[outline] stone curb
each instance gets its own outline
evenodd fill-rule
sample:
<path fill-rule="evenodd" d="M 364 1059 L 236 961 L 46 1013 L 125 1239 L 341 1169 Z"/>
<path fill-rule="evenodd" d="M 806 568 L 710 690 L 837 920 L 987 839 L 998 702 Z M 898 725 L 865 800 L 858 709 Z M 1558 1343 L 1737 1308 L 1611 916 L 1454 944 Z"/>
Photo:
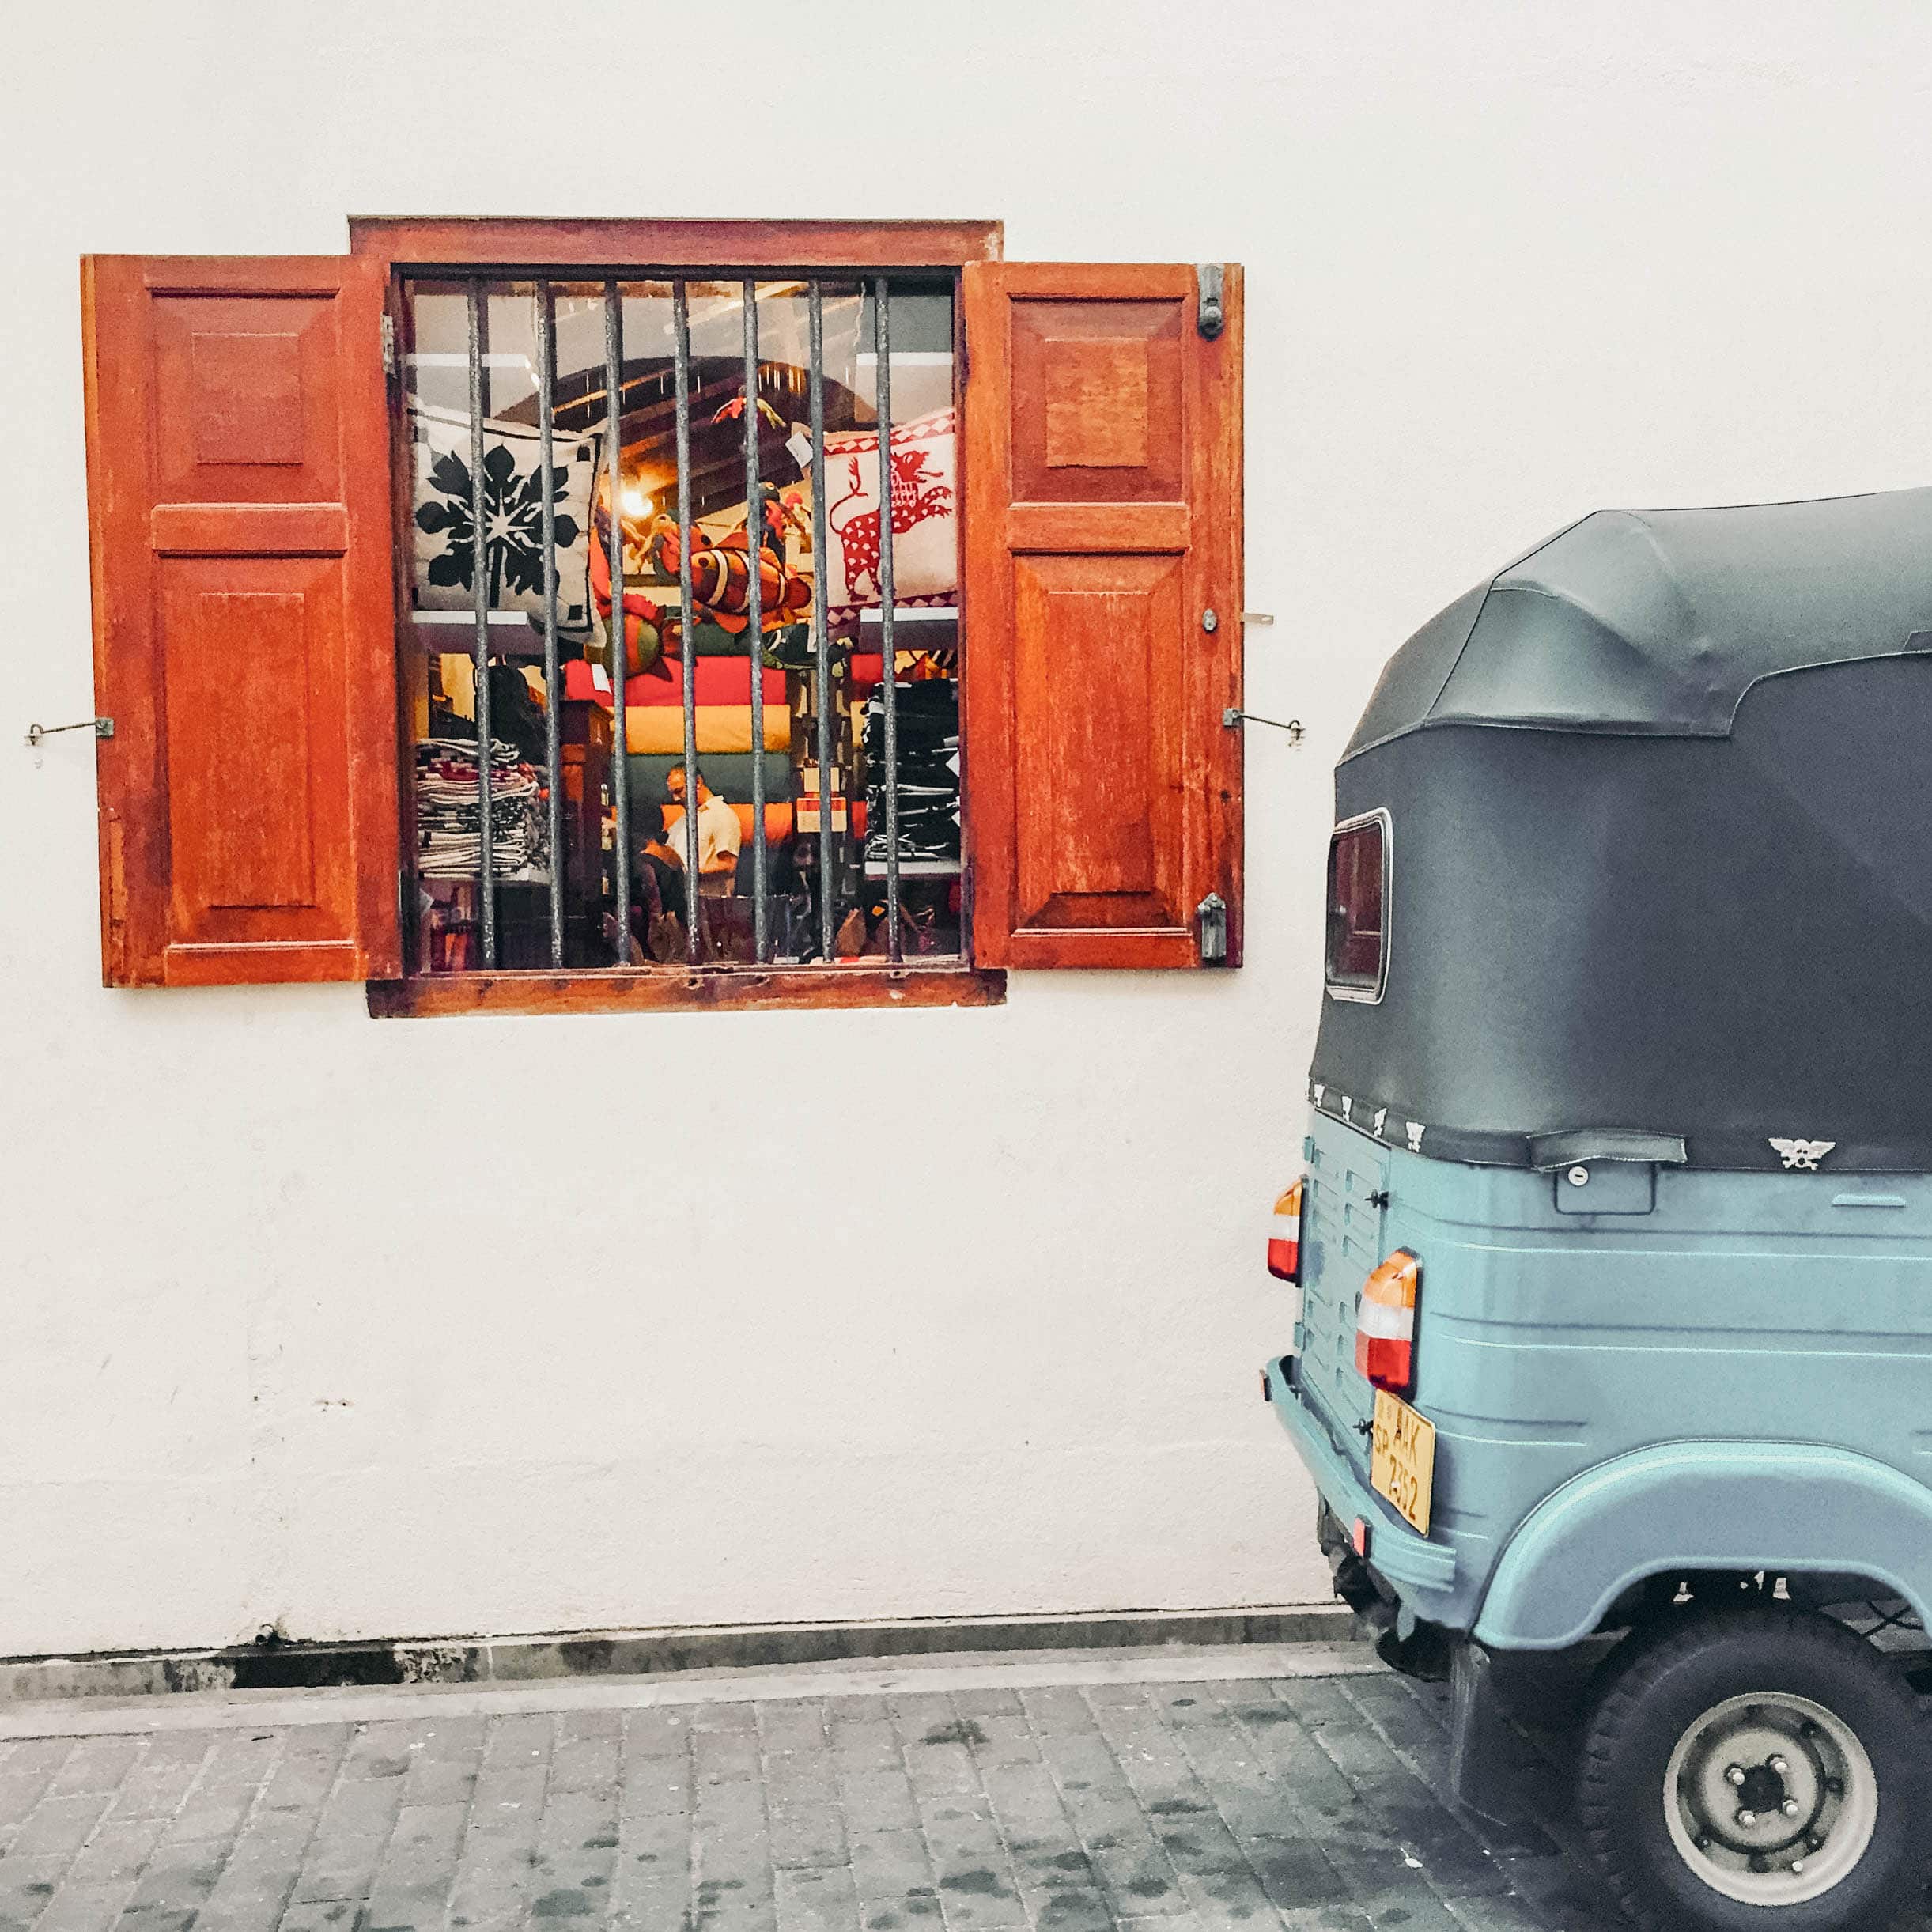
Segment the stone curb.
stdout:
<path fill-rule="evenodd" d="M 436 1723 L 466 1718 L 784 1703 L 1051 1688 L 1227 1683 L 1387 1675 L 1387 1668 L 1365 1642 L 1200 1646 L 1180 1644 L 1065 1651 L 936 1653 L 894 1658 L 667 1672 L 651 1675 L 220 1692 L 171 1697 L 76 1698 L 0 1706 L 0 1741 L 409 1722 Z"/>
<path fill-rule="evenodd" d="M 518 1682 L 968 1653 L 1344 1642 L 1354 1629 L 1353 1614 L 1341 1605 L 1204 1610 L 695 1628 L 444 1639 L 266 1644 L 217 1650 L 0 1659 L 0 1706 L 56 1699 L 251 1690 Z"/>

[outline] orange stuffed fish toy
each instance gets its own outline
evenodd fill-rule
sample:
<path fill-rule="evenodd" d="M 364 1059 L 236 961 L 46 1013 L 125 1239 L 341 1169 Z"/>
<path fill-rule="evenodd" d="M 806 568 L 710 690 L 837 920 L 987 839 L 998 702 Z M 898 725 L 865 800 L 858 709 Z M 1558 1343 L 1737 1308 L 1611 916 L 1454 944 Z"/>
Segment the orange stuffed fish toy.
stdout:
<path fill-rule="evenodd" d="M 747 531 L 740 529 L 713 545 L 693 544 L 690 553 L 694 607 L 729 634 L 739 635 L 748 627 L 751 555 Z M 769 550 L 761 547 L 757 559 L 760 580 L 762 630 L 776 630 L 798 621 L 809 609 L 812 597 L 811 583 L 788 569 Z M 664 518 L 657 532 L 658 554 L 667 575 L 675 573 L 678 561 L 675 524 Z"/>
<path fill-rule="evenodd" d="M 679 568 L 679 527 L 674 518 L 659 515 L 647 524 L 628 516 L 621 519 L 627 583 L 623 595 L 626 675 L 671 677 L 667 660 L 682 656 L 681 627 L 677 616 L 629 581 L 633 572 L 639 577 L 654 562 L 663 576 L 675 577 Z M 751 558 L 748 530 L 739 529 L 714 544 L 691 540 L 690 551 L 693 612 L 732 637 L 748 629 Z M 800 620 L 811 609 L 811 581 L 788 569 L 771 548 L 761 547 L 757 558 L 760 577 L 762 632 L 776 631 Z M 607 479 L 600 479 L 592 520 L 588 580 L 599 616 L 608 624 L 611 611 Z"/>

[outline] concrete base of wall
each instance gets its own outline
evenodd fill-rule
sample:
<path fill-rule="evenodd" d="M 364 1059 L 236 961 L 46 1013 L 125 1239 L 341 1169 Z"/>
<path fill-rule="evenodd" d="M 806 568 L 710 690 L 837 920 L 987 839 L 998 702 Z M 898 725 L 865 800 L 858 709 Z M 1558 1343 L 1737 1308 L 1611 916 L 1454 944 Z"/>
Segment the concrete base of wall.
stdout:
<path fill-rule="evenodd" d="M 679 1671 L 969 1652 L 1342 1641 L 1353 1628 L 1352 1613 L 1335 1605 L 1208 1610 L 705 1628 L 327 1644 L 270 1643 L 221 1650 L 0 1659 L 0 1704 L 66 1698 L 422 1683 L 470 1684 L 600 1676 L 641 1676 Z"/>

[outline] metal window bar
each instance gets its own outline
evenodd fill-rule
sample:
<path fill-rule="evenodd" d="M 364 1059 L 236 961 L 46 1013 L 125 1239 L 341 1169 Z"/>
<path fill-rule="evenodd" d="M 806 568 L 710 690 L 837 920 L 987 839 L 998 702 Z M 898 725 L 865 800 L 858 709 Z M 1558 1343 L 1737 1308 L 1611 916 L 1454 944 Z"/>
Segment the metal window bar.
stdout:
<path fill-rule="evenodd" d="M 555 368 L 555 323 L 554 292 L 548 281 L 539 281 L 535 291 L 535 311 L 543 595 L 543 652 L 550 882 L 549 898 L 550 957 L 553 968 L 561 969 L 565 962 L 564 872 L 565 869 L 561 731 L 563 675 L 560 664 L 555 539 L 556 495 L 554 463 L 554 418 Z"/>
<path fill-rule="evenodd" d="M 694 966 L 702 959 L 702 881 L 700 871 L 698 790 L 699 769 L 696 739 L 696 645 L 694 621 L 691 563 L 690 331 L 687 286 L 680 278 L 672 283 L 679 609 L 682 678 L 682 716 L 685 783 L 684 817 L 688 958 Z"/>
<path fill-rule="evenodd" d="M 623 319 L 620 286 L 614 278 L 604 285 L 604 308 L 609 491 L 611 623 L 610 671 L 613 698 L 611 782 L 615 811 L 614 893 L 619 962 L 629 962 L 630 860 L 626 702 L 627 622 L 625 604 L 622 478 Z M 680 448 L 680 478 L 685 467 Z"/>
<path fill-rule="evenodd" d="M 902 963 L 898 842 L 899 813 L 896 660 L 894 644 L 894 546 L 891 441 L 890 300 L 887 280 L 882 276 L 874 284 L 875 343 L 877 372 L 879 555 L 877 577 L 881 603 L 882 694 L 884 735 L 887 955 L 890 965 Z"/>
<path fill-rule="evenodd" d="M 484 969 L 493 970 L 497 958 L 492 786 L 492 723 L 489 682 L 490 593 L 488 537 L 489 521 L 486 501 L 483 341 L 486 323 L 486 285 L 479 277 L 467 281 L 467 384 L 471 453 L 472 603 L 474 623 L 473 657 L 480 833 L 478 883 Z"/>
<path fill-rule="evenodd" d="M 758 344 L 756 282 L 748 278 L 742 284 L 744 380 L 743 437 L 747 510 L 747 629 L 750 701 L 754 887 L 754 958 L 762 965 L 767 957 L 768 924 L 763 698 L 762 565 L 765 524 L 760 497 Z M 687 772 L 687 793 L 695 810 L 694 786 Z"/>
<path fill-rule="evenodd" d="M 821 961 L 828 966 L 834 962 L 835 949 L 832 758 L 833 747 L 828 573 L 829 543 L 825 476 L 823 312 L 822 283 L 814 278 L 807 288 L 810 474 L 813 511 L 813 624 L 819 781 L 819 881 Z"/>
<path fill-rule="evenodd" d="M 499 958 L 490 690 L 491 586 L 485 467 L 488 284 L 467 277 L 472 584 L 480 843 L 478 877 L 484 967 L 493 970 Z M 819 943 L 822 961 L 830 964 L 836 950 L 834 701 L 828 580 L 830 533 L 825 482 L 824 282 L 811 277 L 806 282 L 813 559 L 812 615 L 819 794 Z M 565 958 L 565 853 L 554 448 L 557 365 L 554 287 L 546 278 L 534 283 L 543 554 L 543 621 L 550 868 L 549 913 L 550 962 L 560 968 Z M 877 380 L 879 550 L 876 577 L 880 595 L 882 747 L 887 958 L 894 966 L 903 962 L 899 854 L 899 789 L 892 499 L 890 288 L 883 276 L 871 283 Z M 691 562 L 691 366 L 688 283 L 671 282 L 677 493 L 688 958 L 696 966 L 706 952 L 699 854 L 695 622 Z M 621 282 L 603 282 L 608 486 L 615 888 L 620 954 L 627 958 L 631 866 L 622 508 L 623 317 Z M 759 330 L 755 279 L 743 282 L 743 449 L 747 522 L 747 633 L 751 707 L 754 955 L 763 964 L 770 951 L 764 742 L 762 546 L 765 536 L 758 434 Z"/>

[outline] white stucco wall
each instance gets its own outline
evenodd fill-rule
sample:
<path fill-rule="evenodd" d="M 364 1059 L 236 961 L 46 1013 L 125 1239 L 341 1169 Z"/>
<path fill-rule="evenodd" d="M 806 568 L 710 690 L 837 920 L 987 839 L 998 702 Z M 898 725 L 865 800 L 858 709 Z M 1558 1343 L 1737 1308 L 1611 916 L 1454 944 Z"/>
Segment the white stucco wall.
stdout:
<path fill-rule="evenodd" d="M 10 437 L 0 485 L 0 1073 L 7 1147 L 0 1166 L 0 1653 L 224 1642 L 274 1619 L 299 1638 L 1294 1601 L 1325 1595 L 1305 1481 L 1255 1392 L 1255 1365 L 1282 1337 L 1259 1257 L 1264 1210 L 1299 1155 L 1331 765 L 1387 652 L 1487 569 L 1587 509 L 1823 493 L 1925 481 L 1932 444 L 1932 29 L 1909 4 L 1219 4 L 637 6 L 124 4 L 16 9 L 0 80 L 0 369 Z M 1258 733 L 1249 749 L 1250 966 L 1229 977 L 1016 975 L 1000 1011 L 373 1023 L 357 987 L 108 994 L 98 982 L 92 740 L 22 747 L 25 724 L 89 716 L 91 682 L 76 259 L 82 251 L 335 251 L 346 213 L 999 215 L 1013 258 L 1238 259 L 1248 265 L 1248 592 L 1253 707 L 1308 723 L 1304 747 Z M 514 1087 L 527 1135 L 512 1154 L 473 1146 L 480 1110 L 504 1123 Z M 819 1072 L 823 1103 L 771 1079 L 781 1058 Z M 754 17 L 758 52 L 733 72 L 733 25 Z M 834 1129 L 825 1176 L 805 1156 L 816 1122 Z"/>

